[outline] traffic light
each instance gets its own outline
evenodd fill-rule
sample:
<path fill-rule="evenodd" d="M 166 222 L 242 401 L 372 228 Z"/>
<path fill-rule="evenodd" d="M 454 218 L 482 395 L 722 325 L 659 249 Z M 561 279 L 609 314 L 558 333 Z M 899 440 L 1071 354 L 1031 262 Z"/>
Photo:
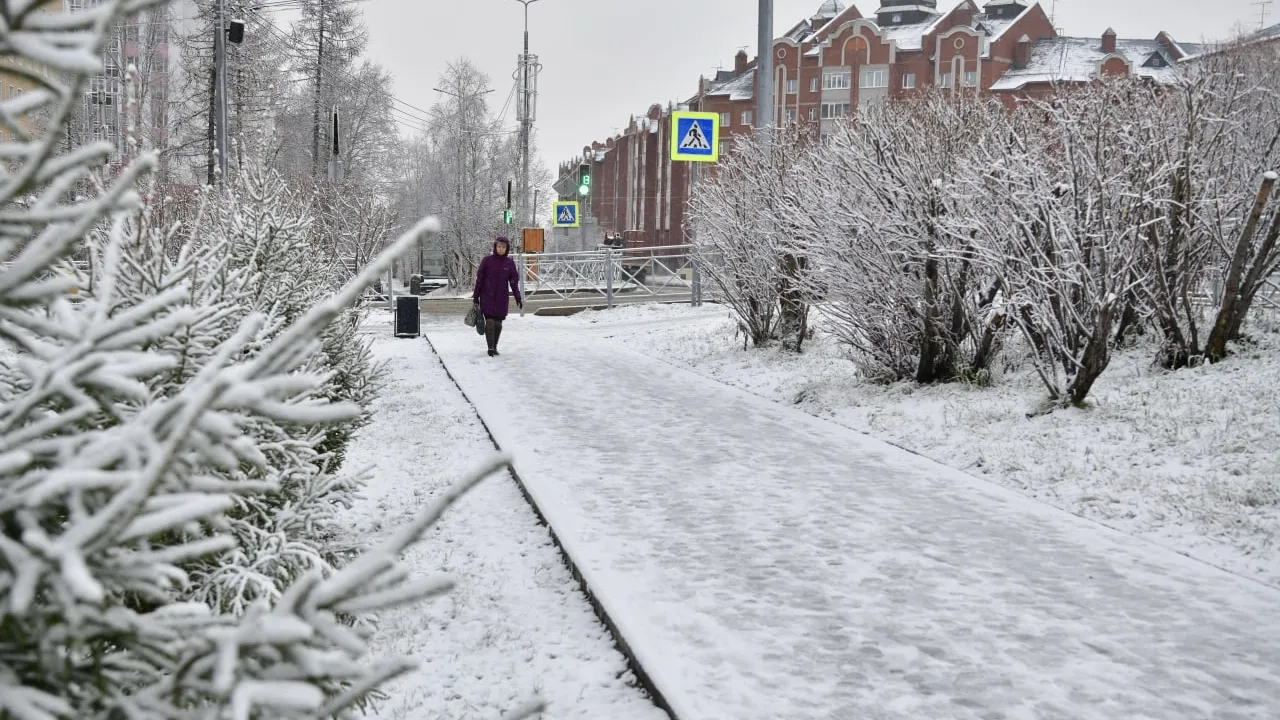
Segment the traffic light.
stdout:
<path fill-rule="evenodd" d="M 584 197 L 588 195 L 590 191 L 592 178 L 591 177 L 591 168 L 589 164 L 583 163 L 579 169 L 579 194 Z"/>
<path fill-rule="evenodd" d="M 503 216 L 504 224 L 508 225 L 512 224 L 513 218 L 513 211 L 509 209 L 504 211 Z"/>

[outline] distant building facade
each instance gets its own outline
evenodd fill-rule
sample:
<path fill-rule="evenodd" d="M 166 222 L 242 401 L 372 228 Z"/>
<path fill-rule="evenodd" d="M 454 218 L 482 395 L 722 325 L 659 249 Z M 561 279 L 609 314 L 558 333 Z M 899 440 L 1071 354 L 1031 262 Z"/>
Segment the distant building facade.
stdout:
<path fill-rule="evenodd" d="M 1203 46 L 1180 44 L 1163 31 L 1150 40 L 1121 40 L 1110 29 L 1100 38 L 1061 38 L 1041 4 L 1027 0 L 989 0 L 983 5 L 963 0 L 949 10 L 938 9 L 937 0 L 884 0 L 869 18 L 838 0 L 825 0 L 814 15 L 798 23 L 773 42 L 774 96 L 771 111 L 774 125 L 803 124 L 828 133 L 835 122 L 875 103 L 903 99 L 936 88 L 996 96 L 1012 107 L 1021 100 L 1050 94 L 1065 85 L 1085 84 L 1103 76 L 1138 76 L 1161 84 L 1173 81 L 1179 63 L 1204 51 Z M 695 168 L 670 159 L 670 112 L 685 109 L 716 113 L 720 117 L 722 152 L 727 152 L 734 138 L 756 127 L 756 61 L 740 50 L 732 68 L 699 80 L 697 94 L 680 105 L 654 105 L 644 114 L 633 116 L 623 133 L 585 147 L 582 155 L 561 165 L 560 176 L 575 174 L 581 161 L 592 165 L 594 187 L 583 214 L 596 217 L 602 235 L 623 234 L 631 244 L 667 245 L 684 243 L 688 192 Z"/>

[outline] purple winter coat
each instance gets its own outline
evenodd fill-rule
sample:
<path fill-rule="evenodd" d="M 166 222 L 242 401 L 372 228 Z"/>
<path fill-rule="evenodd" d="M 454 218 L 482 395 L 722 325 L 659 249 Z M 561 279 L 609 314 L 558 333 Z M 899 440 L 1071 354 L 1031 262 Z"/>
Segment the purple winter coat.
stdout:
<path fill-rule="evenodd" d="M 478 300 L 484 316 L 503 320 L 508 314 L 509 304 L 508 285 L 518 304 L 523 304 L 519 288 L 519 274 L 513 259 L 508 255 L 501 256 L 496 253 L 496 242 L 494 253 L 482 259 L 479 266 L 475 288 L 473 292 L 473 300 Z"/>

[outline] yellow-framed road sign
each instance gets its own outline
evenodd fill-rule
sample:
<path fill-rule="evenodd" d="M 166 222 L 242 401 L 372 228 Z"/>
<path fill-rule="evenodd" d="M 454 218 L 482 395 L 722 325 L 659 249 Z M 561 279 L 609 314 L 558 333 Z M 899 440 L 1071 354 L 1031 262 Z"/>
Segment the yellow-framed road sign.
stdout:
<path fill-rule="evenodd" d="M 675 161 L 696 162 L 717 162 L 719 158 L 719 144 L 720 138 L 719 115 L 714 113 L 684 111 L 671 113 L 671 159 Z"/>
<path fill-rule="evenodd" d="M 574 201 L 559 201 L 554 203 L 553 214 L 553 227 L 576 228 L 580 227 L 580 207 L 578 202 Z"/>

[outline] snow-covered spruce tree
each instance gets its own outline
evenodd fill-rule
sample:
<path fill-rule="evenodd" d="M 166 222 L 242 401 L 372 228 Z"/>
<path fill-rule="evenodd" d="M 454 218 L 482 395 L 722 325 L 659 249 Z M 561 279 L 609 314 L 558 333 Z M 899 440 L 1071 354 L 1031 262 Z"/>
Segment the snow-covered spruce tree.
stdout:
<path fill-rule="evenodd" d="M 814 267 L 809 276 L 814 294 L 821 297 L 834 333 L 852 352 L 863 373 L 872 378 L 891 381 L 909 379 L 922 384 L 983 377 L 998 352 L 999 331 L 987 320 L 996 291 L 992 276 L 982 271 L 972 233 L 954 231 L 949 225 L 957 203 L 969 204 L 950 187 L 958 169 L 970 163 L 976 147 L 986 141 L 990 125 L 999 122 L 1005 110 L 993 102 L 942 91 L 914 101 L 869 106 L 853 119 L 840 124 L 821 153 L 814 153 L 800 176 L 808 179 L 787 187 L 799 212 L 797 237 Z"/>
<path fill-rule="evenodd" d="M 755 347 L 781 339 L 786 347 L 798 351 L 807 331 L 808 302 L 800 284 L 805 260 L 790 241 L 796 214 L 790 210 L 784 188 L 797 181 L 796 168 L 804 153 L 807 139 L 796 130 L 786 129 L 773 132 L 767 146 L 754 135 L 737 138 L 732 149 L 719 163 L 710 177 L 701 181 L 692 197 L 690 212 L 694 246 L 703 273 L 715 287 L 718 296 L 734 311 L 742 334 Z"/>
<path fill-rule="evenodd" d="M 1132 104 L 1146 101 L 1147 89 L 1138 81 L 1111 79 L 1061 97 L 1032 102 L 994 128 L 995 141 L 982 143 L 973 163 L 959 169 L 955 185 L 958 232 L 973 234 L 983 268 L 997 278 L 1003 297 L 1003 314 L 1018 328 L 1032 350 L 1036 370 L 1049 393 L 1050 407 L 1083 404 L 1092 386 L 1110 363 L 1113 329 L 1122 312 L 1124 301 L 1145 270 L 1139 261 L 1139 234 L 1157 209 L 1149 198 L 1170 170 L 1145 154 L 1152 137 L 1148 127 L 1132 122 Z"/>
<path fill-rule="evenodd" d="M 184 360 L 160 348 L 161 340 L 211 321 L 220 308 L 200 305 L 190 276 L 158 278 L 156 294 L 134 303 L 119 294 L 139 198 L 133 184 L 157 162 L 146 153 L 98 192 L 85 196 L 69 194 L 107 160 L 111 148 L 98 144 L 57 153 L 73 108 L 78 105 L 89 74 L 99 71 L 105 29 L 148 4 L 140 0 L 106 0 L 84 13 L 38 15 L 28 1 L 0 0 L 0 54 L 16 69 L 38 62 L 53 71 L 29 73 L 40 88 L 0 104 L 0 121 L 15 140 L 0 145 L 5 161 L 0 173 L 0 462 L 0 717 L 27 720 L 247 718 L 348 718 L 370 690 L 409 667 L 405 661 L 370 658 L 363 636 L 339 623 L 339 616 L 368 612 L 439 594 L 449 588 L 446 580 L 413 578 L 397 560 L 469 486 L 504 464 L 494 460 L 385 542 L 329 576 L 309 572 L 275 601 L 259 602 L 239 616 L 180 599 L 191 582 L 181 565 L 234 548 L 226 516 L 242 497 L 275 490 L 272 483 L 227 481 L 228 472 L 268 466 L 265 451 L 247 431 L 254 422 L 321 424 L 358 418 L 360 408 L 305 399 L 318 393 L 326 378 L 306 368 L 324 330 L 394 256 L 385 255 L 336 295 L 310 309 L 263 346 L 253 346 L 266 318 L 252 313 L 181 386 L 161 395 L 152 389 L 167 382 Z M 85 244 L 86 233 L 105 222 L 111 230 L 95 247 L 95 281 L 78 294 L 54 265 Z M 34 135 L 23 122 L 26 114 L 48 110 L 49 131 Z M 423 223 L 394 243 L 389 253 L 406 252 L 431 225 Z"/>
<path fill-rule="evenodd" d="M 152 226 L 146 211 L 130 227 L 135 234 L 125 248 L 117 292 L 126 306 L 138 305 L 166 287 L 185 280 L 192 304 L 211 311 L 203 320 L 160 340 L 156 348 L 182 360 L 170 377 L 152 385 L 152 392 L 164 397 L 180 389 L 210 361 L 250 314 L 259 314 L 266 320 L 242 356 L 250 357 L 337 287 L 333 265 L 309 247 L 310 221 L 304 207 L 292 201 L 279 178 L 272 173 L 249 169 L 235 174 L 224 190 L 206 192 L 206 211 L 174 259 L 153 249 L 176 245 Z M 233 551 L 184 566 L 194 580 L 189 598 L 238 612 L 257 599 L 275 598 L 307 570 L 327 572 L 346 561 L 353 549 L 335 542 L 342 515 L 354 499 L 356 479 L 337 474 L 345 446 L 364 419 L 363 414 L 347 422 L 323 425 L 262 419 L 246 424 L 245 434 L 264 450 L 265 466 L 255 469 L 235 468 L 222 474 L 230 480 L 273 484 L 274 491 L 240 499 L 228 517 L 237 545 Z M 356 334 L 357 317 L 349 310 L 322 333 L 322 344 L 307 360 L 307 368 L 325 380 L 309 398 L 367 407 L 378 381 L 364 342 Z"/>

